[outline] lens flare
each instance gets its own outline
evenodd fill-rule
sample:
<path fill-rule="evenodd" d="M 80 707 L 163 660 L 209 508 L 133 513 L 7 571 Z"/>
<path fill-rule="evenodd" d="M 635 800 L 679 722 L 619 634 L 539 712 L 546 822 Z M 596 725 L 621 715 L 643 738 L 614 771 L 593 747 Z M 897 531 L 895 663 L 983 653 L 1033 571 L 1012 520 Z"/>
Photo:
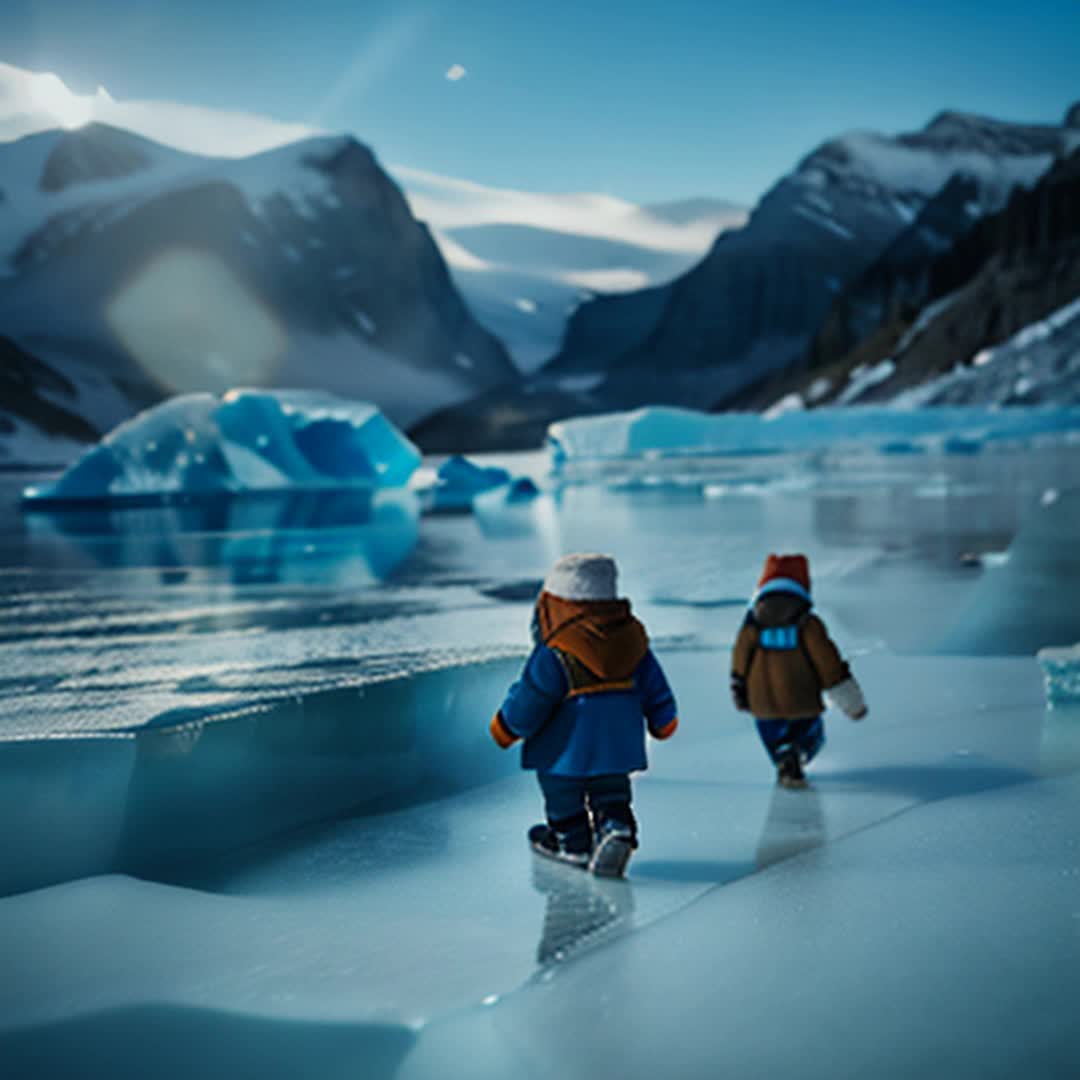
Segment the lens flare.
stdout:
<path fill-rule="evenodd" d="M 224 391 L 236 385 L 261 386 L 270 384 L 279 367 L 288 343 L 287 332 L 273 314 L 217 255 L 193 249 L 174 249 L 157 256 L 140 269 L 108 303 L 105 314 L 108 325 L 126 349 L 154 380 L 171 392 Z"/>

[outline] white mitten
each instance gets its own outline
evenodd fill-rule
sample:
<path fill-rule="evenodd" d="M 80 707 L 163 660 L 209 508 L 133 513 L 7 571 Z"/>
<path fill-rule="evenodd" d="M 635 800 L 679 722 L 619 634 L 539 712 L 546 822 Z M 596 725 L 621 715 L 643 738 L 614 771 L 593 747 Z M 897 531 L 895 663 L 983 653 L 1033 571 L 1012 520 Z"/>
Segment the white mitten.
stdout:
<path fill-rule="evenodd" d="M 853 721 L 860 720 L 867 715 L 868 710 L 860 687 L 855 678 L 852 676 L 825 691 L 826 697 L 831 705 L 841 710 Z"/>

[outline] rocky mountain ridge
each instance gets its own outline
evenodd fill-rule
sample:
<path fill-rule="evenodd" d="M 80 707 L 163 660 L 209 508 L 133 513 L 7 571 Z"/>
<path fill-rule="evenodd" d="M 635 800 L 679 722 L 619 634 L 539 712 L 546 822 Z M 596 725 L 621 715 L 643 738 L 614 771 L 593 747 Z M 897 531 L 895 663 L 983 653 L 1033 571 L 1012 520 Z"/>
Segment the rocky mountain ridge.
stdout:
<path fill-rule="evenodd" d="M 442 448 L 466 421 L 481 446 L 537 444 L 551 418 L 659 403 L 711 408 L 766 407 L 797 386 L 810 401 L 808 371 L 852 350 L 900 304 L 910 324 L 928 297 L 927 268 L 985 216 L 1001 210 L 1014 189 L 1026 190 L 1080 141 L 1071 110 L 1063 126 L 1014 124 L 952 111 L 939 114 L 923 130 L 893 137 L 860 132 L 828 140 L 804 158 L 761 199 L 744 228 L 723 233 L 703 261 L 668 286 L 600 298 L 582 305 L 569 320 L 561 352 L 525 385 L 500 387 L 426 420 L 418 432 L 421 441 Z"/>
<path fill-rule="evenodd" d="M 317 388 L 375 401 L 403 427 L 432 411 L 515 376 L 504 347 L 471 317 L 427 228 L 413 217 L 404 198 L 367 147 L 348 137 L 315 138 L 244 159 L 222 160 L 181 153 L 103 124 L 74 131 L 41 133 L 1 147 L 0 253 L 7 256 L 7 275 L 0 278 L 0 333 L 72 386 L 74 399 L 63 402 L 99 433 L 132 412 L 176 390 L 223 390 L 242 383 Z M 16 413 L 16 401 L 4 398 L 3 411 Z M 55 385 L 42 383 L 41 395 L 56 395 Z"/>

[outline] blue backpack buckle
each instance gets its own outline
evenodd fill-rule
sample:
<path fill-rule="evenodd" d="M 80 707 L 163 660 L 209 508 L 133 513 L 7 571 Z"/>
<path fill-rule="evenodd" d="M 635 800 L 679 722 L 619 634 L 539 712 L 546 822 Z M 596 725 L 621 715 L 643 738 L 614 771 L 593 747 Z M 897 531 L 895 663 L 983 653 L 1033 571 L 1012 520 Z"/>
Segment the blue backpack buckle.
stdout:
<path fill-rule="evenodd" d="M 794 625 L 782 625 L 784 626 L 762 627 L 759 632 L 759 642 L 763 648 L 771 650 L 795 650 L 798 646 L 798 627 Z"/>

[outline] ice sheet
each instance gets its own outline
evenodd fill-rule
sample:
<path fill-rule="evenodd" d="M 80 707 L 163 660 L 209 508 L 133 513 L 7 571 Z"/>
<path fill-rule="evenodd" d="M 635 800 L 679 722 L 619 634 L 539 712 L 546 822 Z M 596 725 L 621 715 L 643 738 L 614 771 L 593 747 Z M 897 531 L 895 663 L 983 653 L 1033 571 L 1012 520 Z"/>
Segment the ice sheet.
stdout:
<path fill-rule="evenodd" d="M 1071 826 L 1080 801 L 1080 787 L 1075 777 L 1006 788 L 905 813 L 723 889 L 713 890 L 685 912 L 636 936 L 632 948 L 603 949 L 503 1000 L 425 1029 L 398 1076 L 405 1080 L 428 1077 L 575 1076 L 677 1077 L 802 1075 L 853 1078 L 1075 1076 L 1080 1062 L 1072 1011 L 1080 989 L 1080 944 L 1077 937 L 1077 842 Z M 470 1048 L 467 1060 L 451 1052 L 454 1046 Z"/>
<path fill-rule="evenodd" d="M 920 986 L 951 1016 L 984 1024 L 1002 1003 L 1013 1006 L 1013 1040 L 1039 1039 L 1044 1062 L 1074 1049 L 1061 1019 L 1077 986 L 1075 922 L 1078 844 L 1067 825 L 1080 801 L 1075 775 L 1048 786 L 1038 672 L 1032 662 L 864 657 L 858 664 L 873 714 L 859 726 L 835 717 L 810 792 L 779 792 L 750 724 L 722 704 L 723 663 L 706 650 L 661 655 L 683 697 L 677 739 L 649 747 L 652 766 L 636 783 L 643 838 L 627 883 L 599 883 L 573 870 L 537 863 L 524 844 L 524 830 L 540 813 L 534 780 L 524 774 L 395 811 L 319 826 L 215 858 L 170 864 L 165 876 L 96 877 L 0 900 L 0 946 L 9 976 L 0 987 L 0 1046 L 5 1052 L 68 1065 L 91 1044 L 106 1063 L 121 1064 L 147 1001 L 177 1021 L 197 1010 L 222 1022 L 205 1060 L 236 1054 L 248 1024 L 323 1025 L 310 1050 L 318 1075 L 375 1067 L 363 1033 L 388 1030 L 401 1035 L 406 1076 L 586 1075 L 608 1059 L 623 1076 L 700 1075 L 705 1057 L 722 1064 L 786 1061 L 787 1050 L 759 1036 L 766 1011 L 798 1015 L 799 1048 L 832 1075 L 859 1075 L 859 1068 L 904 1074 L 873 1034 L 904 1026 L 936 1046 L 945 1035 L 928 1010 L 908 1016 L 883 1004 Z M 680 1034 L 680 1058 L 659 1068 L 671 1044 L 652 1024 L 596 1024 L 627 1010 Z M 174 1048 L 167 1036 L 140 1057 L 139 1067 L 168 1076 Z M 960 1042 L 972 1076 L 1003 1051 L 992 1039 L 983 1047 Z M 864 1033 L 837 1038 L 826 1014 Z M 512 764 L 512 755 L 478 744 L 475 753 Z M 919 1040 L 898 1061 L 923 1061 Z M 1024 1003 L 1013 972 L 1028 971 Z M 457 1074 L 452 1045 L 468 1051 Z M 989 933 L 994 948 L 975 951 Z"/>
<path fill-rule="evenodd" d="M 493 505 L 490 529 L 476 516 L 428 517 L 408 541 L 410 515 L 380 491 L 367 521 L 335 520 L 326 504 L 298 517 L 190 518 L 172 506 L 43 521 L 33 533 L 14 515 L 0 531 L 3 618 L 0 810 L 20 827 L 0 833 L 8 889 L 57 884 L 0 900 L 0 1058 L 13 1076 L 259 1075 L 482 1076 L 778 1075 L 795 1068 L 830 1076 L 933 1074 L 942 1061 L 950 1076 L 1073 1075 L 1079 1049 L 1069 1011 L 1075 999 L 1079 726 L 1074 708 L 1045 709 L 1034 655 L 929 656 L 928 651 L 1025 549 L 1044 597 L 1077 453 L 1067 447 L 968 455 L 854 455 L 843 460 L 733 460 L 558 486 L 519 506 Z M 643 839 L 627 884 L 594 882 L 572 871 L 536 875 L 523 832 L 541 813 L 535 783 L 487 738 L 488 715 L 527 647 L 528 610 L 550 561 L 565 550 L 608 549 L 678 693 L 682 723 L 675 740 L 651 747 L 652 768 L 635 782 Z M 818 606 L 864 684 L 872 715 L 858 726 L 832 716 L 810 793 L 778 792 L 752 728 L 726 704 L 727 650 L 768 549 L 808 552 Z M 367 543 L 385 528 L 392 563 L 376 574 Z M 796 1048 L 771 1036 L 777 1014 L 788 1017 Z M 246 549 L 243 572 L 223 553 Z"/>
<path fill-rule="evenodd" d="M 804 550 L 810 557 L 819 607 L 844 646 L 860 652 L 883 645 L 923 653 L 962 617 L 976 588 L 993 573 L 981 557 L 1005 550 L 1048 488 L 1063 489 L 1076 469 L 1069 452 L 1029 450 L 988 456 L 856 457 L 844 466 L 732 461 L 707 471 L 637 483 L 562 486 L 520 505 L 496 505 L 478 515 L 416 518 L 411 495 L 307 497 L 228 500 L 222 507 L 151 507 L 21 515 L 11 505 L 18 482 L 8 481 L 6 531 L 0 529 L 0 661 L 6 681 L 0 723 L 1 738 L 81 733 L 144 724 L 171 710 L 221 710 L 353 684 L 369 677 L 522 652 L 528 648 L 529 608 L 553 559 L 570 550 L 609 550 L 620 562 L 620 581 L 659 644 L 730 644 L 767 550 Z M 534 463 L 508 458 L 497 462 L 519 475 Z"/>

